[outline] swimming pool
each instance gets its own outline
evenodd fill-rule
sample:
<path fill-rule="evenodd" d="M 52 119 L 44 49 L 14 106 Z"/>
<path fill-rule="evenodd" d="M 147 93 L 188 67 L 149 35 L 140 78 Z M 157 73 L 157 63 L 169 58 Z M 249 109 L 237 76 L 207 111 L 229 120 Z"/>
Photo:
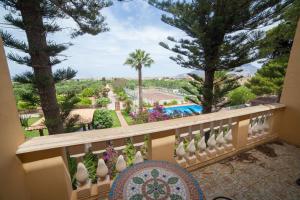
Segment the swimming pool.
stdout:
<path fill-rule="evenodd" d="M 194 105 L 178 106 L 172 107 L 168 107 L 164 108 L 164 109 L 166 113 L 166 114 L 171 115 L 176 113 L 185 115 L 189 115 L 195 113 L 193 112 L 200 113 L 201 113 L 203 109 L 203 107 L 199 105 L 194 104 Z"/>

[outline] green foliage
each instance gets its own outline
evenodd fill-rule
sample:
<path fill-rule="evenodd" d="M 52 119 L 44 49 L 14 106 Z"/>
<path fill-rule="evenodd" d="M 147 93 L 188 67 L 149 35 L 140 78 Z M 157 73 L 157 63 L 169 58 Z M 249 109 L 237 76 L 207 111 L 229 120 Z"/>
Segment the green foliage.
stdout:
<path fill-rule="evenodd" d="M 121 125 L 118 117 L 115 111 L 113 110 L 109 110 L 109 111 L 111 114 L 113 121 L 113 126 L 111 127 L 120 127 Z"/>
<path fill-rule="evenodd" d="M 84 97 L 92 97 L 94 95 L 95 91 L 91 88 L 86 88 L 81 92 L 81 96 Z"/>
<path fill-rule="evenodd" d="M 55 95 L 54 77 L 51 70 L 53 66 L 60 63 L 67 58 L 62 52 L 66 50 L 72 44 L 65 41 L 59 44 L 52 40 L 51 35 L 54 33 L 61 32 L 64 27 L 64 23 L 59 23 L 65 19 L 73 21 L 77 25 L 70 29 L 72 38 L 85 34 L 95 35 L 102 32 L 108 31 L 105 19 L 100 12 L 103 8 L 108 7 L 113 3 L 109 0 L 69 1 L 55 1 L 49 0 L 25 1 L 1 0 L 1 5 L 7 12 L 1 16 L 5 22 L 10 28 L 17 29 L 18 35 L 27 39 L 24 41 L 16 38 L 8 32 L 0 30 L 0 34 L 4 41 L 4 45 L 11 49 L 15 49 L 17 53 L 8 52 L 7 57 L 11 60 L 22 65 L 26 65 L 34 69 L 35 78 L 35 84 L 39 91 L 38 95 L 48 94 L 47 98 L 40 97 L 41 104 L 45 115 L 45 121 L 50 133 L 54 134 L 63 132 L 63 123 L 59 116 L 60 112 Z M 58 73 L 59 78 L 68 78 L 70 77 L 60 76 L 62 71 Z"/>
<path fill-rule="evenodd" d="M 229 102 L 230 100 L 230 105 L 233 106 L 244 104 L 251 100 L 255 99 L 256 97 L 256 95 L 251 92 L 251 90 L 246 87 L 242 86 L 235 89 L 228 94 Z"/>
<path fill-rule="evenodd" d="M 152 107 L 152 104 L 148 102 L 143 101 L 143 107 L 148 108 Z"/>
<path fill-rule="evenodd" d="M 84 97 L 80 97 L 80 101 L 75 105 L 81 107 L 81 106 L 85 107 L 86 106 L 91 106 L 92 104 L 92 103 L 91 99 Z"/>
<path fill-rule="evenodd" d="M 174 99 L 173 100 L 172 99 L 168 105 L 177 105 L 178 103 L 178 101 Z"/>
<path fill-rule="evenodd" d="M 131 114 L 124 111 L 122 111 L 122 114 L 124 118 L 128 125 L 132 125 L 136 123 L 134 121 L 133 118 L 129 115 Z"/>
<path fill-rule="evenodd" d="M 71 158 L 69 154 L 67 153 L 68 166 L 71 179 L 72 187 L 75 190 L 77 187 L 77 183 L 75 175 L 77 170 L 77 163 L 75 158 Z"/>
<path fill-rule="evenodd" d="M 91 179 L 92 183 L 96 183 L 97 181 L 97 174 L 96 176 L 97 165 L 98 159 L 96 155 L 94 155 L 90 150 L 88 153 L 87 152 L 83 158 L 83 163 L 87 169 L 89 174 L 89 178 Z"/>
<path fill-rule="evenodd" d="M 120 101 L 124 101 L 128 99 L 128 95 L 124 92 L 126 91 L 121 91 L 117 93 L 117 99 Z"/>
<path fill-rule="evenodd" d="M 63 96 L 62 95 L 60 96 L 59 105 L 61 113 L 60 114 L 62 119 L 64 123 L 64 132 L 68 133 L 69 132 L 73 132 L 79 129 L 78 125 L 76 125 L 77 120 L 78 122 L 79 117 L 78 115 L 70 116 L 70 112 L 74 109 L 76 104 L 80 102 L 80 98 L 79 98 L 73 93 L 68 94 Z"/>
<path fill-rule="evenodd" d="M 78 95 L 80 95 L 85 88 L 90 88 L 94 93 L 92 96 L 94 95 L 97 96 L 97 91 L 101 92 L 104 87 L 104 86 L 101 81 L 95 80 L 70 80 L 66 81 L 63 81 L 56 84 L 56 90 L 58 95 L 62 94 L 71 93 L 75 93 Z"/>
<path fill-rule="evenodd" d="M 259 50 L 261 58 L 267 58 L 268 60 L 263 66 L 260 70 L 258 70 L 254 77 L 251 78 L 246 85 L 251 91 L 257 95 L 275 95 L 280 96 L 281 94 L 284 78 L 289 56 L 293 42 L 298 20 L 300 15 L 300 0 L 295 0 L 283 13 L 281 17 L 281 21 L 278 26 L 273 28 L 267 32 L 265 37 L 260 41 Z"/>
<path fill-rule="evenodd" d="M 111 83 L 113 90 L 113 92 L 117 94 L 121 92 L 124 92 L 124 88 L 125 88 L 128 81 L 129 80 L 127 80 L 123 78 L 115 78 L 114 80 L 113 78 L 112 85 Z"/>
<path fill-rule="evenodd" d="M 136 49 L 134 52 L 130 53 L 124 64 L 125 65 L 129 65 L 133 68 L 138 71 L 138 80 L 139 94 L 138 99 L 139 97 L 139 112 L 142 112 L 143 107 L 142 90 L 142 67 L 150 67 L 154 62 L 154 61 L 150 56 L 150 54 L 140 49 Z"/>
<path fill-rule="evenodd" d="M 31 103 L 20 100 L 19 102 L 18 100 L 17 106 L 18 110 L 33 110 L 37 108 L 37 107 L 36 105 L 32 105 Z"/>
<path fill-rule="evenodd" d="M 25 116 L 20 115 L 22 116 L 19 117 L 21 125 L 22 126 L 26 128 L 29 126 L 29 117 Z"/>
<path fill-rule="evenodd" d="M 154 62 L 154 61 L 150 56 L 150 54 L 140 49 L 136 49 L 135 52 L 130 53 L 128 58 L 126 60 L 124 64 L 125 65 L 129 65 L 133 67 L 133 68 L 137 70 L 142 68 L 142 66 L 146 67 L 150 67 Z"/>
<path fill-rule="evenodd" d="M 93 121 L 92 123 L 94 128 L 97 129 L 111 128 L 113 125 L 113 119 L 111 115 L 110 111 L 102 109 L 99 109 L 95 111 L 93 117 Z"/>
<path fill-rule="evenodd" d="M 226 100 L 226 95 L 231 91 L 239 86 L 238 80 L 240 77 L 228 74 L 226 71 L 219 71 L 215 73 L 215 76 L 213 84 L 213 94 L 211 102 L 212 102 L 213 108 L 214 110 L 218 110 L 228 104 Z M 185 87 L 182 89 L 186 90 L 189 95 L 190 96 L 186 96 L 186 99 L 196 104 L 198 104 L 207 105 L 208 103 L 205 99 L 203 93 L 205 89 L 204 85 L 204 81 L 202 78 L 195 74 L 188 74 L 194 79 L 190 81 L 189 80 L 190 86 L 191 87 Z"/>
<path fill-rule="evenodd" d="M 101 107 L 105 107 L 111 102 L 109 98 L 105 97 L 102 97 L 96 100 L 96 104 Z"/>
<path fill-rule="evenodd" d="M 247 87 L 255 94 L 259 96 L 264 95 L 280 95 L 282 90 L 283 83 L 287 65 L 287 60 L 283 60 L 279 61 L 278 59 L 269 62 L 262 66 L 262 68 L 257 71 L 254 77 L 253 77 L 244 85 Z"/>
<path fill-rule="evenodd" d="M 168 37 L 169 42 L 174 45 L 170 46 L 168 43 L 160 42 L 161 46 L 177 54 L 176 56 L 172 56 L 171 59 L 181 66 L 198 70 L 202 70 L 205 72 L 204 83 L 200 93 L 202 97 L 203 112 L 208 113 L 212 111 L 212 107 L 217 102 L 214 102 L 214 75 L 216 71 L 231 70 L 253 61 L 257 59 L 258 55 L 256 47 L 259 39 L 264 35 L 255 28 L 270 23 L 279 15 L 281 10 L 291 3 L 291 1 L 275 1 L 271 0 L 263 1 L 252 0 L 245 2 L 240 0 L 222 1 L 179 1 L 157 0 L 149 0 L 150 4 L 165 12 L 162 16 L 162 21 L 183 31 L 188 37 L 178 39 L 173 37 Z"/>
<path fill-rule="evenodd" d="M 134 159 L 136 152 L 136 150 L 131 140 L 127 140 L 126 148 L 123 151 L 123 153 L 126 157 L 127 165 L 129 166 L 133 165 Z"/>
<path fill-rule="evenodd" d="M 128 114 L 132 111 L 133 101 L 130 99 L 126 99 L 124 103 L 125 108 L 124 111 Z"/>

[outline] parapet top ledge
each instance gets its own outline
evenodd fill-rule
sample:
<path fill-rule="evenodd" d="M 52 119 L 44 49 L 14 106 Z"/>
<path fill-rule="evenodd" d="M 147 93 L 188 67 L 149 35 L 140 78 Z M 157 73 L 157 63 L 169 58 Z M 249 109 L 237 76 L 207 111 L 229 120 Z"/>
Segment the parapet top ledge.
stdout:
<path fill-rule="evenodd" d="M 127 127 L 122 127 L 105 129 L 101 129 L 88 131 L 62 134 L 38 137 L 33 138 L 29 139 L 19 146 L 16 152 L 17 155 L 33 152 L 77 145 L 118 139 L 131 137 L 149 134 L 154 133 L 186 127 L 196 125 L 203 123 L 208 123 L 212 121 L 217 121 L 232 118 L 240 117 L 271 110 L 283 109 L 285 105 L 277 103 L 275 104 L 269 104 L 249 107 L 238 109 L 207 114 L 188 117 L 174 119 L 156 122 L 134 125 Z"/>

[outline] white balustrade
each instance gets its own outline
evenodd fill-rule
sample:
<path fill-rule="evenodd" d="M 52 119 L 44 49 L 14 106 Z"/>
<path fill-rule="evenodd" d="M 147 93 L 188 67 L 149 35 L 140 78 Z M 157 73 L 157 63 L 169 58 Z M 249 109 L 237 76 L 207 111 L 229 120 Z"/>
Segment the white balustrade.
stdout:
<path fill-rule="evenodd" d="M 98 161 L 98 165 L 97 168 L 96 173 L 100 180 L 104 180 L 108 174 L 108 168 L 105 163 L 103 159 L 99 159 Z"/>
<path fill-rule="evenodd" d="M 116 170 L 119 172 L 124 171 L 122 170 L 126 169 L 127 165 L 123 155 L 119 155 L 119 157 L 117 159 L 116 166 Z"/>
<path fill-rule="evenodd" d="M 134 164 L 141 163 L 145 160 L 144 159 L 140 151 L 137 151 L 135 155 L 134 162 Z"/>
<path fill-rule="evenodd" d="M 77 171 L 75 175 L 76 181 L 77 179 L 78 186 L 83 186 L 87 184 L 89 179 L 89 176 L 88 171 L 85 166 L 82 162 L 79 162 L 77 166 Z"/>

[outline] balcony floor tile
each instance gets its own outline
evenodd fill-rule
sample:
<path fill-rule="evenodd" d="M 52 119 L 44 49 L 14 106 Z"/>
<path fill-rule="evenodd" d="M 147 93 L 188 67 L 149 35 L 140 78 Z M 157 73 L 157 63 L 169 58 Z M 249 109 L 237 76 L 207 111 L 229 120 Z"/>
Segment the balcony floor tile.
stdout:
<path fill-rule="evenodd" d="M 275 142 L 263 145 L 259 148 L 256 148 L 249 151 L 214 164 L 205 167 L 195 171 L 192 173 L 199 183 L 208 200 L 218 196 L 224 196 L 229 197 L 235 200 L 278 200 L 282 199 L 289 200 L 293 200 L 300 199 L 300 187 L 295 184 L 296 179 L 300 178 L 300 148 L 284 143 Z"/>

